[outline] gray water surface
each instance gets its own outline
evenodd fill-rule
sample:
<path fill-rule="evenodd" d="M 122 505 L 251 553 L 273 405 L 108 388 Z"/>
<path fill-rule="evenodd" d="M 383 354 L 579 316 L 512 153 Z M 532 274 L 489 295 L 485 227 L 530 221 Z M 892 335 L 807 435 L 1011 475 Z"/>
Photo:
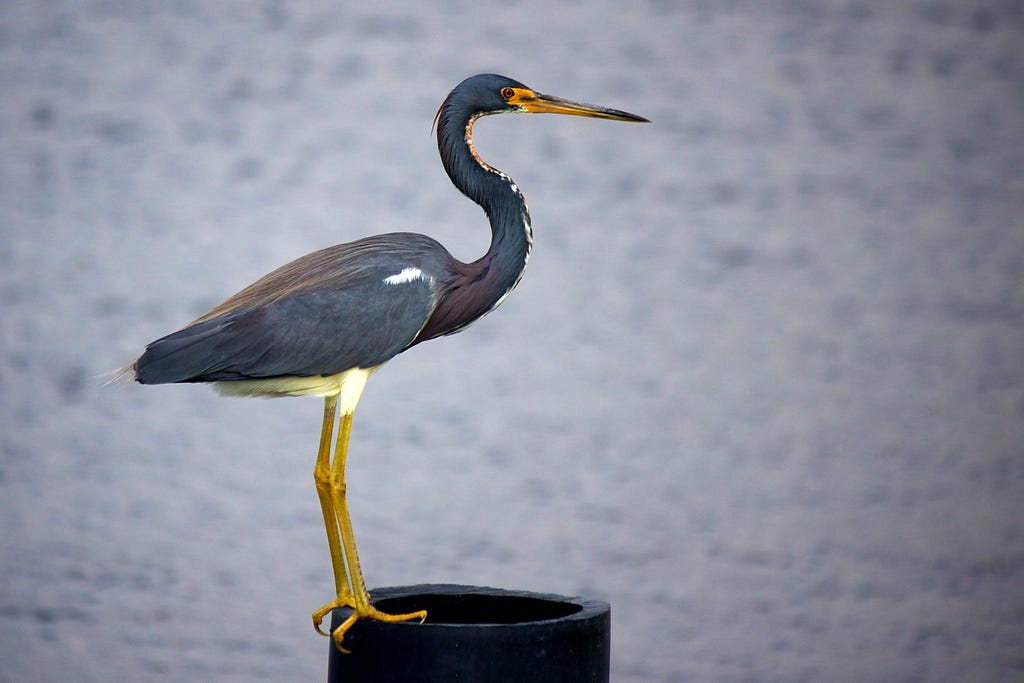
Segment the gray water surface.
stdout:
<path fill-rule="evenodd" d="M 322 681 L 329 644 L 311 630 L 309 613 L 331 597 L 333 580 L 311 475 L 322 407 L 315 399 L 228 400 L 200 386 L 104 386 L 98 377 L 264 273 L 310 250 L 388 230 L 413 230 L 434 235 L 465 261 L 483 254 L 489 237 L 482 213 L 451 187 L 438 162 L 429 122 L 448 89 L 472 72 L 497 71 L 553 94 L 637 112 L 654 121 L 644 126 L 562 117 L 496 117 L 475 126 L 478 151 L 515 178 L 531 205 L 537 242 L 525 279 L 501 309 L 460 335 L 416 347 L 373 377 L 357 413 L 349 460 L 349 496 L 364 570 L 371 586 L 447 582 L 580 595 L 612 602 L 614 681 L 1020 681 L 1024 679 L 1024 56 L 1024 9 L 1019 2 L 702 2 L 332 3 L 6 1 L 0 11 L 0 681 Z"/>

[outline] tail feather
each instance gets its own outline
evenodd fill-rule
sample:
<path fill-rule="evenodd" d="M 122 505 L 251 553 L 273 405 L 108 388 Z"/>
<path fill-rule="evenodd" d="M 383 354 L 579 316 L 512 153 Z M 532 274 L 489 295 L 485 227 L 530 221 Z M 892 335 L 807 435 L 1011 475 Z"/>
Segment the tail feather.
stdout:
<path fill-rule="evenodd" d="M 131 362 L 110 371 L 103 373 L 98 376 L 104 386 L 109 385 L 129 382 L 135 379 L 135 360 Z"/>
<path fill-rule="evenodd" d="M 219 357 L 214 347 L 219 333 L 232 324 L 231 320 L 217 318 L 201 322 L 155 341 L 148 345 L 144 353 L 127 368 L 129 372 L 134 372 L 134 379 L 143 384 L 162 384 L 166 383 L 208 381 L 213 378 L 207 376 L 216 370 Z"/>

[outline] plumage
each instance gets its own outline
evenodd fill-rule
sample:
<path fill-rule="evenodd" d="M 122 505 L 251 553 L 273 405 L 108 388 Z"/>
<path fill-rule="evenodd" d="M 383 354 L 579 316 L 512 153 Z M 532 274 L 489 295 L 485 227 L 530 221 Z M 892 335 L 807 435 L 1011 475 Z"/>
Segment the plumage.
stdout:
<path fill-rule="evenodd" d="M 329 247 L 294 260 L 250 285 L 183 329 L 151 343 L 135 363 L 136 378 L 143 384 L 178 382 L 220 382 L 290 376 L 333 375 L 353 367 L 368 368 L 382 364 L 411 345 L 436 306 L 445 286 L 440 282 L 453 276 L 451 255 L 432 238 L 410 233 L 393 233 Z M 396 286 L 385 282 L 387 278 L 413 265 L 426 276 Z"/>
<path fill-rule="evenodd" d="M 468 78 L 451 91 L 435 117 L 439 154 L 453 185 L 482 208 L 490 223 L 492 241 L 486 254 L 471 263 L 460 262 L 433 238 L 406 232 L 383 234 L 325 248 L 292 261 L 251 284 L 182 329 L 153 342 L 125 371 L 142 384 L 212 383 L 221 394 L 246 396 L 318 395 L 325 398 L 324 418 L 314 475 L 328 539 L 337 597 L 312 614 L 317 632 L 324 617 L 334 608 L 349 607 L 354 613 L 331 633 L 339 649 L 347 629 L 360 617 L 392 622 L 426 618 L 425 610 L 396 615 L 382 613 L 370 604 L 359 564 L 345 497 L 344 472 L 351 418 L 368 377 L 383 364 L 414 344 L 459 331 L 497 307 L 518 283 L 526 267 L 533 244 L 529 210 L 518 187 L 509 176 L 482 161 L 471 143 L 472 125 L 480 116 L 504 112 L 559 113 L 628 121 L 647 120 L 625 112 L 575 103 L 535 92 L 517 81 L 491 73 Z M 341 418 L 333 459 L 330 454 L 336 415 L 340 410 Z"/>
<path fill-rule="evenodd" d="M 532 230 L 526 201 L 511 178 L 479 160 L 470 143 L 471 125 L 479 116 L 508 108 L 498 93 L 505 87 L 526 88 L 520 83 L 500 76 L 486 75 L 468 79 L 454 89 L 442 105 L 436 119 L 438 143 L 444 167 L 458 189 L 482 206 L 491 223 L 492 239 L 488 253 L 473 263 L 458 262 L 437 240 L 416 233 L 392 233 L 370 237 L 316 251 L 283 266 L 250 285 L 181 330 L 151 343 L 133 365 L 135 378 L 142 384 L 241 381 L 274 377 L 332 375 L 351 368 L 376 367 L 418 342 L 457 332 L 496 307 L 516 285 L 524 272 L 532 245 Z M 407 268 L 418 268 L 425 278 L 388 290 L 385 280 Z"/>

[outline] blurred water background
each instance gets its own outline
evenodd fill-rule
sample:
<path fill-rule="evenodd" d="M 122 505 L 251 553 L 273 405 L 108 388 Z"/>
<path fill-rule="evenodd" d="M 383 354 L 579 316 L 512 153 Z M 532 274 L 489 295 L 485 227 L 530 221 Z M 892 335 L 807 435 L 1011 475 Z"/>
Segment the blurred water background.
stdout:
<path fill-rule="evenodd" d="M 579 595 L 612 602 L 614 681 L 1024 681 L 1024 40 L 1022 2 L 745 1 L 328 3 L 167 0 L 4 0 L 0 14 L 0 681 L 322 681 L 329 644 L 310 629 L 309 612 L 331 597 L 332 577 L 311 475 L 322 409 L 317 400 L 229 401 L 200 386 L 104 386 L 97 378 L 265 272 L 310 250 L 387 230 L 413 230 L 434 235 L 465 261 L 483 254 L 489 237 L 482 213 L 451 187 L 438 162 L 429 122 L 448 89 L 473 72 L 502 72 L 542 91 L 632 111 L 653 119 L 647 127 L 559 117 L 498 117 L 476 125 L 478 150 L 520 184 L 532 209 L 537 244 L 525 279 L 501 309 L 459 336 L 416 347 L 374 376 L 359 408 L 349 458 L 350 504 L 370 586 L 453 582 Z"/>

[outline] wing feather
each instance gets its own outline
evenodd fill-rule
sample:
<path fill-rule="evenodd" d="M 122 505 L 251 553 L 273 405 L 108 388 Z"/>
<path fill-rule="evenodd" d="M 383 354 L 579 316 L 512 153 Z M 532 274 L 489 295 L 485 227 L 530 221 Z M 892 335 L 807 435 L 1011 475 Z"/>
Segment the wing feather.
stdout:
<path fill-rule="evenodd" d="M 428 273 L 393 284 L 386 281 L 405 261 L 392 250 L 386 259 L 369 257 L 366 251 L 354 258 L 350 244 L 348 250 L 340 253 L 315 252 L 266 276 L 183 329 L 151 343 L 134 364 L 136 378 L 140 383 L 206 382 L 336 374 L 348 369 L 377 367 L 412 344 L 438 304 L 437 280 Z M 308 278 L 296 279 L 303 270 Z M 346 258 L 357 266 L 345 266 Z"/>

